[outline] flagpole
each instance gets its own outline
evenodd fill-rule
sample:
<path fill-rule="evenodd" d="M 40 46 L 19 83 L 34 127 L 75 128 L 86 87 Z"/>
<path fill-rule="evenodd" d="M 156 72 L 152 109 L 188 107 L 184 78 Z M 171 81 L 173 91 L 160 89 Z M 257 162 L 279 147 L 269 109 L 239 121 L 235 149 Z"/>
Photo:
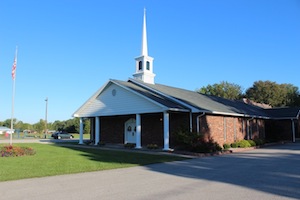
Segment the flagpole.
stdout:
<path fill-rule="evenodd" d="M 10 140 L 10 145 L 12 145 L 12 140 L 13 128 L 14 112 L 14 108 L 15 92 L 15 79 L 16 73 L 17 57 L 17 52 L 18 48 L 16 46 L 16 50 L 13 64 L 12 69 L 12 78 L 13 82 L 12 91 L 12 106 L 11 119 L 11 123 Z"/>

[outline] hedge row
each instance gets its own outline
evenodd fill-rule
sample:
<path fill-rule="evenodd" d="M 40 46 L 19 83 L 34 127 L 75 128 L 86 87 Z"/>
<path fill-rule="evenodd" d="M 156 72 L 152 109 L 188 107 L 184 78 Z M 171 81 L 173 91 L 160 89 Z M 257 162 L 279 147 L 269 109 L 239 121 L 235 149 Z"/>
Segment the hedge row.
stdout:
<path fill-rule="evenodd" d="M 243 140 L 239 141 L 229 144 L 224 144 L 223 147 L 224 149 L 235 148 L 245 148 L 257 146 L 263 145 L 265 143 L 264 140 L 260 139 L 256 139 L 252 140 Z"/>

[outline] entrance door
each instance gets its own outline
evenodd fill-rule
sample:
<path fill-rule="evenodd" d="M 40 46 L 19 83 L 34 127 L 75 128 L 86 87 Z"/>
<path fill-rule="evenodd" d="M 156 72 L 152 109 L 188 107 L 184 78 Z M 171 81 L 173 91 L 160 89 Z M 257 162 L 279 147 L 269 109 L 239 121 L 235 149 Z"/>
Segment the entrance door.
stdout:
<path fill-rule="evenodd" d="M 136 120 L 132 118 L 125 122 L 125 144 L 128 143 L 136 143 Z"/>

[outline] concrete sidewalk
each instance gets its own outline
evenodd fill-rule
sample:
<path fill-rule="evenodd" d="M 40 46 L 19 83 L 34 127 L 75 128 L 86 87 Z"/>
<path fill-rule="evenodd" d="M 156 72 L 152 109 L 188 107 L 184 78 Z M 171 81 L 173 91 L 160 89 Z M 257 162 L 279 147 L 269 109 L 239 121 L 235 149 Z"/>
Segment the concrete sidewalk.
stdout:
<path fill-rule="evenodd" d="M 91 199 L 128 199 L 132 200 L 141 199 L 222 199 L 252 199 L 300 199 L 300 143 L 290 143 L 288 144 L 272 146 L 265 148 L 236 153 L 220 156 L 198 158 L 175 162 L 150 165 L 146 166 L 69 175 L 58 176 L 20 180 L 16 181 L 0 182 L 0 189 L 1 199 L 12 200 L 26 199 L 35 200 L 70 199 L 74 200 Z"/>

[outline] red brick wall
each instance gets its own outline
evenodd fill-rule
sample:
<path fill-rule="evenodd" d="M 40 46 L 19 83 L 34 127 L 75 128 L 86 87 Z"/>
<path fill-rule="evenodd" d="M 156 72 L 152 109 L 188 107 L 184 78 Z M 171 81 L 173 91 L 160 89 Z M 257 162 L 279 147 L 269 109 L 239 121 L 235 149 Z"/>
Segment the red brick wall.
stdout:
<path fill-rule="evenodd" d="M 142 146 L 146 146 L 149 144 L 157 144 L 157 145 L 162 147 L 163 145 L 163 114 L 161 113 L 157 113 L 153 114 L 145 114 L 141 115 L 142 135 L 141 142 Z"/>
<path fill-rule="evenodd" d="M 252 120 L 251 120 L 249 125 L 251 126 L 250 129 L 251 130 L 250 139 L 260 138 L 264 139 L 265 137 L 265 129 L 264 120 L 260 119 L 254 119 Z"/>
<path fill-rule="evenodd" d="M 142 124 L 142 146 L 147 146 L 147 144 L 156 144 L 161 147 L 163 147 L 164 136 L 163 129 L 163 113 L 157 113 L 155 114 L 143 114 L 141 118 Z M 189 128 L 189 113 L 181 113 L 171 112 L 169 115 L 169 143 L 171 147 L 175 144 L 175 140 L 174 135 L 177 131 L 184 128 L 184 129 Z"/>
<path fill-rule="evenodd" d="M 182 129 L 189 130 L 190 125 L 189 124 L 189 113 L 179 113 L 171 112 L 169 116 L 169 123 L 170 121 L 169 128 L 169 143 L 170 147 L 174 146 L 176 142 L 175 139 L 175 133 Z"/>
<path fill-rule="evenodd" d="M 210 137 L 221 146 L 225 143 L 231 144 L 236 141 L 247 139 L 247 119 L 245 118 L 232 117 L 228 116 L 212 115 L 206 115 L 200 118 L 200 132 L 205 134 Z M 264 128 L 264 120 L 255 119 L 249 122 L 249 130 L 251 130 L 249 136 L 253 136 L 249 139 L 253 139 L 256 137 L 264 138 L 265 133 Z"/>
<path fill-rule="evenodd" d="M 124 116 L 102 117 L 100 117 L 100 133 L 101 131 L 100 140 L 103 142 L 107 143 L 111 143 L 124 144 L 124 130 L 125 122 L 131 118 L 135 119 L 136 115 L 128 115 Z M 153 114 L 142 114 L 141 117 L 142 132 L 141 139 L 141 146 L 147 146 L 147 144 L 156 144 L 163 147 L 163 122 L 162 117 L 163 117 L 162 113 L 157 113 Z"/>
<path fill-rule="evenodd" d="M 124 125 L 127 120 L 131 118 L 135 118 L 135 115 L 125 115 L 127 116 L 122 116 L 104 117 L 100 117 L 100 133 L 101 133 L 100 137 L 100 141 L 107 143 L 111 143 L 122 144 L 124 143 Z"/>
<path fill-rule="evenodd" d="M 266 123 L 266 139 L 271 141 L 286 140 L 292 140 L 292 127 L 291 120 L 268 120 Z"/>

